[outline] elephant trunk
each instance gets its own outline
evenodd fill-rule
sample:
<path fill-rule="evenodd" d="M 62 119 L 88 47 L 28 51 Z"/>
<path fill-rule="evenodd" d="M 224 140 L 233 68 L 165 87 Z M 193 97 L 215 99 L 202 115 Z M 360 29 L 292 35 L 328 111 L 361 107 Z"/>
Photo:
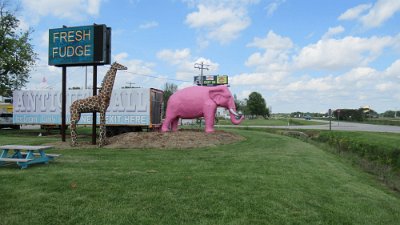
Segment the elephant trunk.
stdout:
<path fill-rule="evenodd" d="M 241 123 L 241 122 L 244 118 L 244 116 L 237 113 L 234 108 L 231 108 L 229 109 L 231 122 L 235 125 L 237 125 Z"/>

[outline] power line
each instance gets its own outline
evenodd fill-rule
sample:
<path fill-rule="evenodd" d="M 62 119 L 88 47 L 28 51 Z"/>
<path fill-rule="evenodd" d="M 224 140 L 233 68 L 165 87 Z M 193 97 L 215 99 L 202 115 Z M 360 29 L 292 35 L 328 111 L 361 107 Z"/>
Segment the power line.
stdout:
<path fill-rule="evenodd" d="M 120 71 L 123 72 L 135 75 L 148 77 L 158 79 L 169 80 L 183 82 L 190 82 L 192 81 L 184 80 L 176 79 L 163 77 L 152 75 L 141 74 L 133 72 L 125 71 Z"/>
<path fill-rule="evenodd" d="M 180 82 L 192 82 L 192 81 L 177 79 L 164 77 L 153 75 L 140 74 L 135 72 L 126 71 L 122 70 L 121 72 L 123 72 L 135 75 L 148 77 L 158 79 L 168 80 Z M 46 67 L 49 65 L 36 65 L 33 67 Z M 110 66 L 106 65 L 105 67 L 112 67 Z M 78 68 L 76 67 L 71 67 L 74 68 Z M 80 68 L 84 68 L 83 66 Z"/>

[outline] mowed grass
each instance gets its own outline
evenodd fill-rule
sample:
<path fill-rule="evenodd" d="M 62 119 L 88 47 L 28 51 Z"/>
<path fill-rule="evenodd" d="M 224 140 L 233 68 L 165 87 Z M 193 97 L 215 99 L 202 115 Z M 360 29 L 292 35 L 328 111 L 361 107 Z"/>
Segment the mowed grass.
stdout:
<path fill-rule="evenodd" d="M 267 133 L 262 131 L 241 130 L 234 131 L 246 137 L 245 141 L 239 143 L 211 148 L 201 148 L 189 150 L 138 150 L 100 149 L 52 150 L 63 155 L 48 165 L 37 165 L 24 170 L 13 167 L 0 167 L 0 224 L 8 225 L 17 224 L 190 224 L 397 224 L 400 219 L 400 200 L 399 195 L 390 191 L 381 185 L 369 175 L 356 169 L 337 156 L 324 151 L 314 146 L 293 138 Z M 42 140 L 43 137 L 21 137 L 21 140 Z M 16 144 L 10 140 L 0 137 L 1 144 Z"/>

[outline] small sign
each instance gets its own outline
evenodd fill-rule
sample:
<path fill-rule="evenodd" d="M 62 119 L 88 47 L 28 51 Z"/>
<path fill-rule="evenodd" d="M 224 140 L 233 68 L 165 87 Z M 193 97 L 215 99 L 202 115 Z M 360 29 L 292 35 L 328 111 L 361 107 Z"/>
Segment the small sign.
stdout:
<path fill-rule="evenodd" d="M 223 85 L 228 84 L 228 76 L 226 75 L 211 75 L 207 76 L 202 76 L 202 86 L 212 86 Z M 201 85 L 200 76 L 195 76 L 194 79 L 194 83 L 198 85 Z"/>
<path fill-rule="evenodd" d="M 68 27 L 53 29 L 49 29 L 49 65 L 61 66 L 76 65 L 97 65 L 110 64 L 111 46 L 111 29 L 105 25 L 94 25 L 90 26 Z"/>

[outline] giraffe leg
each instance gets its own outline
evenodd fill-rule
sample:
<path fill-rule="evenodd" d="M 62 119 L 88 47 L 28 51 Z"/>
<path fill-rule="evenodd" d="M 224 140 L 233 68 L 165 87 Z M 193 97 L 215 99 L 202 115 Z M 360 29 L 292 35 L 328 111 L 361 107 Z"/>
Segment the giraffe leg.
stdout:
<path fill-rule="evenodd" d="M 71 146 L 77 146 L 77 137 L 76 126 L 78 122 L 80 119 L 80 113 L 76 111 L 72 111 L 71 109 L 70 129 L 71 131 Z"/>
<path fill-rule="evenodd" d="M 105 123 L 106 122 L 105 119 L 105 112 L 101 112 L 103 113 L 100 113 L 100 129 L 99 138 L 99 142 L 98 146 L 101 147 L 104 145 L 105 145 L 106 132 Z"/>

